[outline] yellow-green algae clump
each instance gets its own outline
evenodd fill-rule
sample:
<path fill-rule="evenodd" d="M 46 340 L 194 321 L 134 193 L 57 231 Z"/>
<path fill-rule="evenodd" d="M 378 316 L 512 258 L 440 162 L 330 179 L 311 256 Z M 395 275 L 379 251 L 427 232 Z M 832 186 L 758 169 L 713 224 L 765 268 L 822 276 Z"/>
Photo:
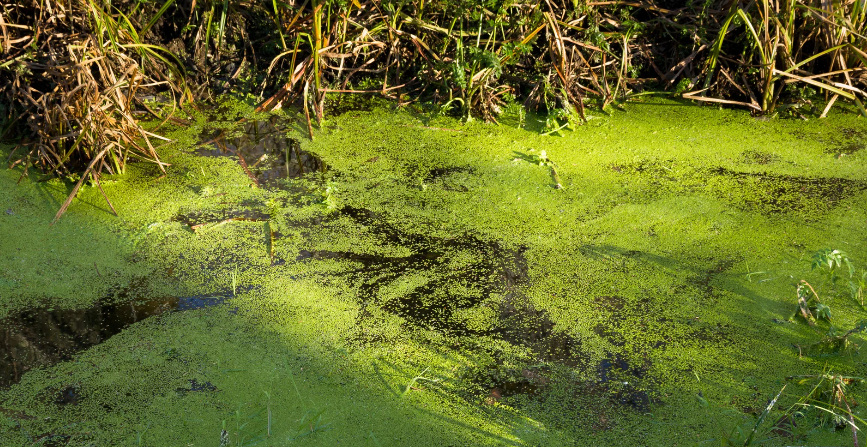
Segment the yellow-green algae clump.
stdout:
<path fill-rule="evenodd" d="M 867 225 L 865 151 L 849 150 L 866 125 L 852 114 L 812 121 L 756 120 L 741 112 L 655 101 L 626 105 L 626 111 L 595 115 L 576 131 L 554 138 L 518 128 L 387 110 L 355 111 L 328 120 L 312 142 L 291 131 L 305 150 L 319 155 L 331 170 L 284 182 L 282 188 L 256 189 L 235 160 L 194 155 L 203 128 L 238 128 L 236 118 L 256 116 L 240 102 L 223 106 L 219 118 L 194 116 L 194 125 L 168 134 L 177 142 L 162 149 L 171 165 L 165 178 L 143 164 L 103 184 L 120 217 L 110 216 L 98 190 L 87 187 L 55 228 L 46 226 L 68 185 L 15 182 L 19 173 L 3 172 L 2 220 L 4 313 L 35 306 L 78 307 L 122 289 L 137 297 L 222 293 L 236 296 L 224 306 L 166 314 L 143 321 L 66 362 L 28 372 L 21 382 L 0 393 L 4 438 L 19 446 L 51 440 L 72 445 L 216 445 L 225 429 L 232 445 L 311 443 L 325 445 L 692 445 L 710 441 L 755 418 L 790 376 L 831 372 L 857 376 L 864 372 L 859 335 L 842 355 L 817 356 L 797 350 L 823 338 L 828 322 L 812 327 L 795 317 L 795 285 L 803 278 L 822 284 L 819 273 L 810 271 L 809 256 L 822 247 L 840 248 L 861 266 L 867 259 L 863 228 Z M 822 290 L 838 328 L 851 329 L 866 313 L 828 283 Z M 807 438 L 777 438 L 769 443 L 842 444 L 852 435 L 805 421 L 794 430 Z M 810 390 L 790 384 L 778 407 L 785 408 Z M 557 189 L 549 165 L 535 163 L 545 150 L 563 187 Z"/>

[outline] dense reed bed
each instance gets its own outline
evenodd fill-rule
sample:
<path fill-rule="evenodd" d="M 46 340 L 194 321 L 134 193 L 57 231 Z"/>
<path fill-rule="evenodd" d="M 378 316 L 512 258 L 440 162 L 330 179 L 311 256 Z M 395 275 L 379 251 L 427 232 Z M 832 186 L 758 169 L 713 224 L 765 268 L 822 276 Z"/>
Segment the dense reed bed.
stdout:
<path fill-rule="evenodd" d="M 41 173 L 79 178 L 70 198 L 87 177 L 98 185 L 100 172 L 119 172 L 130 157 L 153 161 L 162 167 L 152 141 L 158 135 L 146 131 L 137 123 L 141 113 L 172 120 L 172 112 L 152 110 L 143 101 L 162 91 L 173 105 L 213 99 L 221 93 L 238 92 L 258 98 L 260 111 L 291 105 L 304 109 L 312 136 L 312 120 L 322 120 L 328 96 L 339 93 L 379 95 L 403 104 L 424 100 L 442 112 L 495 121 L 505 106 L 516 103 L 548 115 L 549 131 L 575 126 L 583 120 L 585 107 L 604 108 L 644 94 L 671 94 L 692 100 L 745 108 L 756 114 L 786 113 L 803 118 L 826 115 L 837 102 L 854 103 L 864 115 L 867 81 L 867 1 L 791 0 L 622 1 L 548 0 L 541 2 L 443 0 L 371 0 L 203 1 L 129 2 L 31 0 L 5 4 L 0 14 L 0 83 L 3 100 L 3 136 L 20 143 L 8 162 L 39 169 Z"/>

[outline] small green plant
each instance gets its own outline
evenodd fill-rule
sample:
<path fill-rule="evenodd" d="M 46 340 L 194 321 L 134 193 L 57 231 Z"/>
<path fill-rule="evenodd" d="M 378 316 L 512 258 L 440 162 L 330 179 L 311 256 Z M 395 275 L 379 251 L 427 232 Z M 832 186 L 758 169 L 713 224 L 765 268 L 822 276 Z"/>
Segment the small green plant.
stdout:
<path fill-rule="evenodd" d="M 852 433 L 854 446 L 859 446 L 857 434 L 866 423 L 852 411 L 852 406 L 856 404 L 850 395 L 850 387 L 855 384 L 865 382 L 862 378 L 831 374 L 827 369 L 820 374 L 792 376 L 786 378 L 787 382 L 766 405 L 761 414 L 756 417 L 745 414 L 733 409 L 727 409 L 713 406 L 701 393 L 697 397 L 699 403 L 707 412 L 722 409 L 724 413 L 737 415 L 739 420 L 730 428 L 718 426 L 719 436 L 707 441 L 718 441 L 719 445 L 746 447 L 765 444 L 781 437 L 796 440 L 817 429 L 828 428 L 849 428 Z M 808 387 L 806 391 L 793 394 L 784 392 L 804 386 Z M 793 402 L 786 406 L 785 402 Z"/>
<path fill-rule="evenodd" d="M 430 370 L 429 366 L 420 373 L 414 377 L 410 380 L 401 396 L 402 397 L 406 396 L 410 391 L 414 389 L 417 382 L 421 380 L 432 382 L 434 383 L 439 382 L 439 379 L 435 379 L 426 377 L 423 375 Z"/>
<path fill-rule="evenodd" d="M 867 328 L 867 320 L 862 320 L 851 329 L 847 330 L 843 330 L 832 325 L 829 329 L 828 333 L 818 342 L 805 346 L 796 345 L 802 354 L 805 353 L 812 356 L 822 356 L 826 355 L 839 354 L 853 346 L 849 338 L 852 335 L 864 332 Z"/>
<path fill-rule="evenodd" d="M 811 325 L 815 325 L 816 319 L 824 318 L 829 321 L 831 320 L 831 312 L 829 306 L 821 302 L 817 293 L 810 283 L 802 279 L 797 287 L 798 309 L 802 317 Z M 815 311 L 815 317 L 813 313 Z"/>
<path fill-rule="evenodd" d="M 255 409 L 252 413 L 246 414 L 242 411 L 242 406 L 240 403 L 232 418 L 234 423 L 234 427 L 230 426 L 231 430 L 227 430 L 227 420 L 222 421 L 223 427 L 221 433 L 221 446 L 233 446 L 242 447 L 255 445 L 264 440 L 266 433 L 266 429 L 262 428 L 257 429 L 253 428 L 261 425 L 259 419 L 266 410 L 265 407 Z"/>
<path fill-rule="evenodd" d="M 530 154 L 526 154 L 515 152 L 516 156 L 515 161 L 520 160 L 526 161 L 544 167 L 548 167 L 551 171 L 551 176 L 555 183 L 553 188 L 562 190 L 564 188 L 557 172 L 555 163 L 549 159 L 545 150 L 541 150 L 539 155 Z"/>
<path fill-rule="evenodd" d="M 267 438 L 271 436 L 272 421 L 271 402 L 271 394 L 267 391 L 263 391 L 267 399 L 266 410 L 267 408 L 267 427 L 266 432 Z"/>
<path fill-rule="evenodd" d="M 330 425 L 329 423 L 323 423 L 323 415 L 327 409 L 324 408 L 316 413 L 309 411 L 302 416 L 300 423 L 295 430 L 295 434 L 289 437 L 288 440 L 292 441 L 300 439 L 318 432 L 328 430 Z"/>
<path fill-rule="evenodd" d="M 336 184 L 331 181 L 329 181 L 325 190 L 322 202 L 326 207 L 328 211 L 335 211 L 340 208 L 339 200 L 337 196 L 339 191 Z"/>
<path fill-rule="evenodd" d="M 823 271 L 826 277 L 825 285 L 829 282 L 833 287 L 826 294 L 833 297 L 836 291 L 833 286 L 843 276 L 840 272 L 848 273 L 850 280 L 848 284 L 849 292 L 852 298 L 863 307 L 863 299 L 865 287 L 867 280 L 867 271 L 863 271 L 861 277 L 855 277 L 855 269 L 853 264 L 846 254 L 840 250 L 830 249 L 822 249 L 813 254 L 811 258 L 811 269 Z M 827 333 L 817 342 L 805 345 L 796 345 L 800 355 L 818 356 L 837 355 L 853 347 L 859 349 L 850 339 L 852 335 L 864 332 L 867 328 L 867 320 L 862 320 L 850 329 L 842 329 L 831 324 Z M 829 305 L 821 301 L 817 290 L 806 280 L 801 280 L 797 286 L 797 309 L 792 317 L 799 314 L 811 325 L 815 327 L 817 320 L 824 319 L 830 323 L 832 319 L 831 309 Z"/>
<path fill-rule="evenodd" d="M 151 425 L 151 423 L 148 423 L 147 427 L 140 431 L 136 430 L 136 445 L 143 445 L 143 438 L 145 433 L 147 432 Z"/>
<path fill-rule="evenodd" d="M 865 290 L 867 290 L 867 269 L 863 269 L 860 277 L 853 278 L 849 283 L 849 288 L 851 297 L 863 307 L 864 305 L 864 300 Z"/>
<path fill-rule="evenodd" d="M 735 412 L 742 417 L 743 421 L 737 424 L 730 429 L 726 429 L 720 426 L 718 428 L 720 432 L 719 438 L 713 439 L 723 446 L 741 446 L 746 447 L 756 445 L 760 445 L 768 441 L 774 437 L 772 431 L 774 427 L 769 427 L 763 426 L 764 422 L 776 405 L 787 385 L 784 385 L 774 398 L 770 401 L 761 414 L 755 420 L 739 412 Z M 703 408 L 710 412 L 712 407 L 709 401 L 700 394 L 696 397 Z M 728 410 L 725 412 L 732 412 L 735 410 Z"/>
<path fill-rule="evenodd" d="M 790 409 L 787 413 L 791 414 L 797 410 L 804 412 L 814 412 L 815 421 L 820 428 L 830 426 L 834 428 L 848 427 L 852 432 L 854 445 L 859 446 L 857 434 L 865 423 L 862 419 L 854 414 L 851 408 L 855 401 L 849 396 L 849 386 L 865 382 L 863 378 L 838 375 L 831 374 L 828 370 L 821 374 L 797 376 L 787 378 L 790 382 L 794 382 L 799 385 L 811 385 L 810 391 L 801 397 Z"/>
<path fill-rule="evenodd" d="M 549 111 L 546 117 L 543 135 L 560 134 L 562 130 L 566 129 L 573 130 L 573 121 L 569 112 L 565 109 L 557 108 Z"/>
<path fill-rule="evenodd" d="M 818 269 L 826 272 L 832 284 L 837 282 L 840 278 L 839 271 L 845 267 L 849 274 L 850 279 L 855 274 L 855 268 L 846 254 L 839 250 L 834 250 L 825 248 L 815 253 L 812 257 L 811 267 L 813 270 Z"/>
<path fill-rule="evenodd" d="M 811 270 L 823 272 L 826 278 L 822 285 L 830 284 L 831 288 L 825 294 L 832 297 L 837 291 L 834 287 L 840 280 L 848 274 L 849 280 L 847 284 L 850 296 L 863 307 L 864 303 L 864 292 L 867 287 L 867 270 L 862 271 L 860 278 L 855 276 L 856 268 L 845 252 L 835 249 L 825 248 L 814 253 L 811 257 Z M 831 310 L 828 304 L 821 301 L 817 289 L 822 290 L 821 286 L 815 288 L 806 280 L 802 280 L 797 284 L 798 311 L 809 324 L 814 325 L 816 319 L 824 319 L 831 322 Z"/>

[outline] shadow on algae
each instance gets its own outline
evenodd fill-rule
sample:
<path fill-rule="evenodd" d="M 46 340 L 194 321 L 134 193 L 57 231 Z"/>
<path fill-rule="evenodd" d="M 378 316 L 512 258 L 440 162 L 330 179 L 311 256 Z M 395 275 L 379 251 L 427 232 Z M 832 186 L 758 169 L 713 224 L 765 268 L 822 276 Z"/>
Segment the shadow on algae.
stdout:
<path fill-rule="evenodd" d="M 813 329 L 785 321 L 795 302 L 778 296 L 794 293 L 786 276 L 802 274 L 796 258 L 813 236 L 838 243 L 866 212 L 851 199 L 864 196 L 867 184 L 839 164 L 830 176 L 812 175 L 822 164 L 794 151 L 744 146 L 728 153 L 680 154 L 683 148 L 662 147 L 664 141 L 701 145 L 701 130 L 758 125 L 733 112 L 695 111 L 702 126 L 653 116 L 671 108 L 594 118 L 571 138 L 547 138 L 514 129 L 347 108 L 312 143 L 296 118 L 259 116 L 238 125 L 237 117 L 250 115 L 249 107 L 231 103 L 220 109 L 225 121 L 194 115 L 192 128 L 169 135 L 179 143 L 164 149 L 173 166 L 165 179 L 134 172 L 105 183 L 123 219 L 118 223 L 97 206 L 70 210 L 57 226 L 71 248 L 91 235 L 74 231 L 75 226 L 136 242 L 103 250 L 122 253 L 114 276 L 101 272 L 99 257 L 56 259 L 27 278 L 72 272 L 98 281 L 103 298 L 93 304 L 35 299 L 41 283 L 9 285 L 21 304 L 8 304 L 0 341 L 0 436 L 15 445 L 719 445 L 719 431 L 756 418 L 786 375 L 821 370 L 826 359 L 799 359 L 790 344 L 816 338 Z M 16 174 L 0 176 L 9 212 L 0 226 L 12 233 L 54 212 L 63 187 L 14 186 Z M 810 154 L 834 154 L 833 161 L 863 156 L 849 140 L 861 130 L 845 126 L 841 138 L 791 132 L 794 139 L 820 141 Z M 792 437 L 772 425 L 770 444 L 847 439 L 840 431 L 803 427 L 807 437 Z M 604 139 L 617 131 L 645 136 L 647 145 L 627 149 Z M 827 218 L 847 206 L 842 232 L 826 236 Z M 853 372 L 865 364 L 856 352 L 838 367 Z M 8 284 L 22 267 L 10 262 L 0 279 Z M 547 155 L 513 158 L 538 149 L 517 146 L 545 145 Z M 99 203 L 93 188 L 81 192 L 80 203 Z M 718 412 L 698 405 L 706 399 L 721 403 Z M 583 137 L 610 148 L 599 154 Z M 766 262 L 763 272 L 750 269 L 749 263 Z M 76 292 L 58 288 L 59 301 Z M 545 158 L 545 170 L 529 162 Z"/>
<path fill-rule="evenodd" d="M 62 361 L 68 361 L 81 351 L 103 342 L 132 324 L 167 311 L 181 311 L 198 309 L 223 304 L 231 293 L 185 297 L 150 298 L 146 300 L 126 299 L 109 303 L 102 303 L 83 309 L 59 309 L 40 307 L 10 315 L 0 321 L 5 330 L 0 336 L 0 357 L 5 361 L 0 367 L 0 389 L 19 381 L 24 373 L 35 367 L 44 367 Z"/>
<path fill-rule="evenodd" d="M 5 432 L 24 445 L 71 445 L 126 441 L 132 445 L 174 445 L 179 429 L 190 440 L 227 438 L 230 445 L 254 445 L 264 441 L 282 443 L 303 440 L 334 429 L 330 412 L 346 416 L 347 411 L 383 416 L 373 430 L 355 433 L 355 427 L 349 427 L 350 434 L 360 436 L 349 445 L 377 445 L 409 442 L 411 434 L 428 433 L 439 442 L 457 445 L 474 437 L 484 443 L 515 443 L 476 425 L 409 406 L 404 400 L 386 401 L 364 389 L 347 392 L 344 388 L 351 377 L 334 378 L 336 365 L 319 364 L 315 359 L 323 353 L 305 353 L 302 347 L 290 348 L 288 359 L 283 343 L 266 342 L 275 334 L 249 334 L 241 341 L 225 342 L 235 334 L 213 333 L 195 325 L 204 322 L 207 328 L 223 326 L 241 332 L 255 332 L 255 325 L 236 322 L 237 307 L 227 313 L 218 306 L 239 293 L 249 293 L 250 287 L 237 287 L 233 276 L 232 291 L 184 297 L 150 298 L 137 290 L 140 284 L 155 278 L 138 278 L 132 284 L 109 293 L 103 301 L 87 308 L 63 309 L 60 303 L 48 301 L 43 306 L 10 313 L 2 321 L 4 329 L 2 348 L 4 363 L 1 387 L 8 389 L 0 409 L 6 419 Z M 219 337 L 235 351 L 249 352 L 265 345 L 278 360 L 265 374 L 269 382 L 239 380 L 234 386 L 246 391 L 250 385 L 258 385 L 267 403 L 241 401 L 236 408 L 221 401 L 227 387 L 201 370 L 203 352 L 188 349 L 203 338 Z M 206 423 L 201 420 L 194 431 L 187 420 L 180 420 L 182 428 L 169 423 L 162 435 L 143 412 L 154 406 L 179 405 L 177 400 L 198 399 L 193 405 L 207 405 L 223 419 Z M 267 220 L 268 215 L 255 211 L 226 212 L 218 217 L 211 213 L 179 213 L 169 221 L 180 223 L 188 233 L 194 234 L 204 226 L 232 222 L 256 222 Z M 59 367 L 95 366 L 100 376 L 97 381 L 70 377 L 47 366 L 60 361 Z M 406 366 L 384 362 L 382 368 L 375 363 L 377 377 L 390 388 L 391 376 L 405 373 Z M 153 348 L 165 334 L 178 337 L 179 346 Z M 202 310 L 216 306 L 210 314 L 190 316 L 168 312 Z M 145 337 L 129 348 L 113 335 L 123 332 L 121 338 Z M 272 390 L 275 380 L 292 392 L 289 399 Z M 242 375 L 248 368 L 218 368 L 222 374 Z M 7 215 L 24 214 L 21 209 L 34 204 L 26 199 Z M 452 435 L 436 431 L 445 425 L 464 434 Z M 272 399 L 293 402 L 292 408 L 271 405 Z M 104 359 L 106 354 L 118 358 L 97 366 L 92 357 Z M 254 176 L 261 181 L 294 176 L 290 175 Z M 328 411 L 316 402 L 323 398 L 336 408 Z M 388 420 L 401 419 L 401 428 L 388 428 Z M 63 415 L 45 418 L 33 416 L 58 411 Z M 35 368 L 21 385 L 15 386 L 31 368 Z M 327 383 L 311 389 L 310 380 Z M 51 208 L 53 201 L 43 202 L 36 206 Z M 177 319 L 190 320 L 196 324 L 177 323 Z M 15 398 L 24 398 L 24 410 L 16 409 L 23 403 Z M 200 377 L 180 379 L 191 373 Z M 97 227 L 104 224 L 97 219 L 92 224 Z M 303 260 L 305 253 L 302 249 L 297 256 Z M 111 422 L 118 415 L 123 423 Z M 140 365 L 143 356 L 150 365 Z M 94 272 L 102 278 L 98 265 Z M 319 440 L 330 445 L 335 440 Z M 273 267 L 285 262 L 272 262 Z"/>

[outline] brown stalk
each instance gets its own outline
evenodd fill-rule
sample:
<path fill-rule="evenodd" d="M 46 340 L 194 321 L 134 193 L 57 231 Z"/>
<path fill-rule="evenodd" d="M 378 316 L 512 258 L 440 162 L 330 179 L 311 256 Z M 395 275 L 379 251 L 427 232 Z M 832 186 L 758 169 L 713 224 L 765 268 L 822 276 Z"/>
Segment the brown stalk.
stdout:
<path fill-rule="evenodd" d="M 707 90 L 707 89 L 700 90 L 682 94 L 682 97 L 685 99 L 695 100 L 699 101 L 742 106 L 761 112 L 762 110 L 760 106 L 756 104 L 747 103 L 743 102 L 702 96 L 695 96 L 697 95 Z"/>
<path fill-rule="evenodd" d="M 312 141 L 314 138 L 313 131 L 308 106 L 309 102 L 308 93 L 309 85 L 309 81 L 305 81 L 304 92 L 303 97 L 304 105 L 304 109 L 308 131 Z"/>
<path fill-rule="evenodd" d="M 93 172 L 91 172 L 91 176 L 103 196 L 108 204 L 113 214 L 117 217 L 118 213 L 117 212 L 108 198 L 102 187 L 99 179 L 100 175 Z"/>
<path fill-rule="evenodd" d="M 91 173 L 94 167 L 105 155 L 111 147 L 111 145 L 107 145 L 97 156 L 93 158 L 85 171 L 74 187 L 70 194 L 61 206 L 51 224 L 52 225 L 57 222 L 64 213 L 71 203 L 87 176 L 87 175 Z"/>

